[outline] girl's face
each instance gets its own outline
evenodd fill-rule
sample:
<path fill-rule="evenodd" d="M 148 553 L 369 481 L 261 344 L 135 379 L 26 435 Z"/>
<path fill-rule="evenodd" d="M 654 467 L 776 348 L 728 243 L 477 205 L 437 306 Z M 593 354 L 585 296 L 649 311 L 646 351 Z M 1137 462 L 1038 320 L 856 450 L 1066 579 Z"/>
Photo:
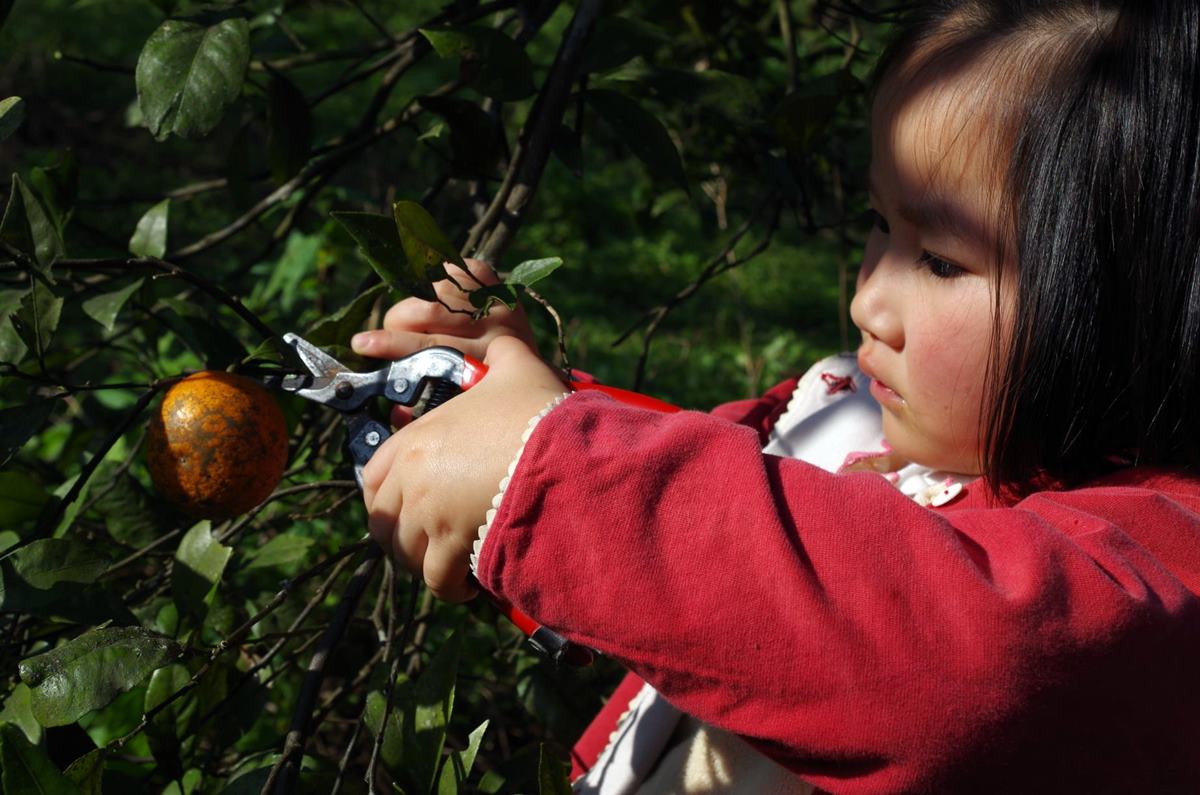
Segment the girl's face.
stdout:
<path fill-rule="evenodd" d="M 863 334 L 858 356 L 861 368 L 872 378 L 870 390 L 882 407 L 885 438 L 897 453 L 910 461 L 961 474 L 980 474 L 986 376 L 993 343 L 997 257 L 996 200 L 1001 185 L 986 132 L 987 119 L 976 118 L 980 105 L 967 100 L 972 93 L 957 90 L 954 82 L 972 79 L 968 74 L 952 80 L 909 89 L 902 94 L 881 89 L 872 114 L 871 204 L 876 222 L 869 235 L 851 309 L 852 320 Z M 1000 306 L 1007 316 L 1012 296 L 1004 287 Z"/>

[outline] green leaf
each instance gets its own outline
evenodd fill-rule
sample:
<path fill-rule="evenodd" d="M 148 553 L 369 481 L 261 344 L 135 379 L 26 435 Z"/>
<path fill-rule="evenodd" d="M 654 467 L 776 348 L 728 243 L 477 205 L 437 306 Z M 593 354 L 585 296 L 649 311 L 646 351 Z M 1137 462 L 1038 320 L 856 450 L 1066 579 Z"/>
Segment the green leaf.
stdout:
<path fill-rule="evenodd" d="M 485 111 L 477 103 L 453 97 L 428 96 L 417 99 L 420 106 L 444 118 L 450 127 L 450 144 L 452 152 L 453 176 L 464 178 L 488 178 L 496 173 L 498 165 L 506 150 L 503 127 L 498 119 Z"/>
<path fill-rule="evenodd" d="M 292 534 L 282 534 L 274 537 L 261 547 L 248 554 L 248 561 L 245 566 L 246 570 L 266 568 L 281 568 L 289 566 L 304 559 L 313 543 L 313 539 Z"/>
<path fill-rule="evenodd" d="M 456 632 L 442 645 L 416 681 L 413 689 L 411 719 L 405 722 L 405 740 L 406 759 L 418 784 L 420 792 L 430 792 L 435 782 L 448 727 L 453 710 L 456 678 L 463 645 L 461 633 Z M 408 757 L 409 749 L 413 751 L 413 757 Z"/>
<path fill-rule="evenodd" d="M 143 284 L 144 279 L 139 279 L 126 286 L 111 292 L 101 294 L 85 300 L 82 304 L 83 311 L 104 328 L 106 332 L 112 332 L 116 318 L 121 309 L 128 300 Z"/>
<path fill-rule="evenodd" d="M 14 96 L 0 101 L 0 141 L 4 140 L 16 131 L 24 120 L 25 110 L 24 99 Z"/>
<path fill-rule="evenodd" d="M 628 17 L 608 16 L 598 20 L 585 48 L 582 70 L 589 73 L 611 71 L 640 55 L 653 56 L 655 48 L 669 41 L 669 37 L 662 29 L 638 19 Z"/>
<path fill-rule="evenodd" d="M 127 546 L 140 547 L 171 531 L 175 525 L 174 514 L 163 507 L 160 501 L 147 492 L 138 480 L 126 471 L 118 474 L 104 485 L 102 494 L 96 499 L 93 508 L 103 519 L 107 531 L 114 540 Z"/>
<path fill-rule="evenodd" d="M 31 690 L 23 683 L 17 683 L 4 702 L 3 710 L 0 710 L 0 724 L 9 724 L 18 726 L 31 743 L 40 743 L 43 734 L 42 727 L 33 716 L 31 706 Z"/>
<path fill-rule="evenodd" d="M 20 308 L 12 317 L 13 327 L 25 345 L 43 357 L 59 324 L 64 303 L 64 299 L 56 295 L 51 288 L 44 284 L 40 279 L 34 282 L 33 289 L 25 295 Z"/>
<path fill-rule="evenodd" d="M 210 595 L 214 592 L 232 552 L 231 548 L 221 544 L 211 535 L 211 523 L 206 519 L 194 525 L 182 539 L 176 552 L 173 576 L 173 592 L 176 602 L 182 610 L 194 616 L 203 617 L 207 611 Z"/>
<path fill-rule="evenodd" d="M 77 161 L 72 150 L 68 149 L 61 153 L 58 163 L 49 167 L 37 167 L 30 170 L 29 183 L 43 202 L 60 238 L 64 233 L 65 226 L 72 215 L 78 187 L 79 173 Z"/>
<path fill-rule="evenodd" d="M 569 767 L 553 755 L 547 748 L 546 744 L 541 744 L 538 772 L 539 795 L 571 795 L 571 788 L 569 780 Z"/>
<path fill-rule="evenodd" d="M 846 70 L 819 77 L 805 84 L 783 99 L 770 116 L 770 121 L 787 150 L 795 157 L 811 151 L 817 139 L 833 120 L 843 99 L 850 94 L 861 89 L 856 79 Z"/>
<path fill-rule="evenodd" d="M 438 795 L 457 795 L 462 789 L 469 776 L 482 739 L 490 722 L 486 720 L 470 733 L 467 748 L 460 752 L 456 751 L 452 752 L 443 765 L 437 788 Z"/>
<path fill-rule="evenodd" d="M 393 705 L 381 749 L 382 758 L 387 769 L 399 778 L 405 792 L 428 793 L 439 780 L 437 776 L 448 725 L 453 709 L 455 681 L 462 650 L 462 637 L 456 631 L 438 650 L 417 680 L 401 680 L 396 683 L 393 693 Z M 367 725 L 375 735 L 379 733 L 386 704 L 383 693 L 373 692 L 368 697 L 366 716 Z"/>
<path fill-rule="evenodd" d="M 593 89 L 584 93 L 589 106 L 599 114 L 614 132 L 648 168 L 654 177 L 666 179 L 687 190 L 687 183 L 681 158 L 665 126 L 659 120 L 636 101 L 619 92 L 605 89 Z"/>
<path fill-rule="evenodd" d="M 19 364 L 27 351 L 27 347 L 14 327 L 12 320 L 28 291 L 11 290 L 9 291 L 0 291 L 0 362 Z M 5 433 L 3 420 L 0 419 L 0 466 L 8 460 L 3 448 L 3 441 Z M 4 414 L 0 412 L 0 417 Z"/>
<path fill-rule="evenodd" d="M 65 252 L 61 231 L 61 219 L 57 218 L 42 196 L 14 174 L 13 179 L 14 188 L 20 193 L 29 239 L 33 245 L 33 253 L 39 265 L 47 272 L 55 260 L 63 256 Z M 21 219 L 13 219 L 13 223 L 19 223 Z"/>
<path fill-rule="evenodd" d="M 432 301 L 435 295 L 429 279 L 425 278 L 424 272 L 411 269 L 395 221 L 387 216 L 370 213 L 337 211 L 330 214 L 347 230 L 358 245 L 359 250 L 371 266 L 390 288 Z"/>
<path fill-rule="evenodd" d="M 410 273 L 429 283 L 445 278 L 444 262 L 452 262 L 467 271 L 465 262 L 428 212 L 419 204 L 409 201 L 398 201 L 393 206 L 393 214 L 405 254 L 408 260 Z"/>
<path fill-rule="evenodd" d="M 164 199 L 149 209 L 139 220 L 128 246 L 130 252 L 139 257 L 161 258 L 166 254 L 167 248 L 168 220 L 170 199 Z"/>
<path fill-rule="evenodd" d="M 545 278 L 559 268 L 564 263 L 559 256 L 525 261 L 517 265 L 512 271 L 506 280 L 508 284 L 520 285 L 528 287 Z"/>
<path fill-rule="evenodd" d="M 35 256 L 35 246 L 25 211 L 23 198 L 22 183 L 18 174 L 12 174 L 9 197 L 3 216 L 0 220 L 0 239 L 14 248 L 31 257 Z"/>
<path fill-rule="evenodd" d="M 118 696 L 139 684 L 154 670 L 180 656 L 183 650 L 175 641 L 139 627 L 110 627 L 90 631 L 49 652 L 22 661 L 19 666 L 20 678 L 33 689 L 31 702 L 33 714 L 43 726 L 60 726 L 74 722 L 87 713 L 105 706 Z"/>
<path fill-rule="evenodd" d="M 22 472 L 12 471 L 0 472 L 0 527 L 8 528 L 36 518 L 49 498 L 45 489 L 37 480 Z"/>
<path fill-rule="evenodd" d="M 52 538 L 35 541 L 0 561 L 0 613 L 28 613 L 43 616 L 56 616 L 87 623 L 116 619 L 124 623 L 137 623 L 135 619 L 116 597 L 95 583 L 96 578 L 108 567 L 110 560 L 103 548 L 66 539 Z"/>
<path fill-rule="evenodd" d="M 295 85 L 281 75 L 275 74 L 268 87 L 268 119 L 269 125 L 268 148 L 268 160 L 271 174 L 276 183 L 283 184 L 301 169 L 307 161 L 312 143 L 312 122 L 310 110 L 303 95 Z"/>
<path fill-rule="evenodd" d="M 19 793 L 23 795 L 78 795 L 79 790 L 72 781 L 61 773 L 41 749 L 31 743 L 17 727 L 10 725 L 0 725 L 0 783 L 6 795 Z"/>
<path fill-rule="evenodd" d="M 65 772 L 66 777 L 76 784 L 81 795 L 102 795 L 102 782 L 105 763 L 108 755 L 107 748 L 97 748 L 80 757 L 70 764 Z"/>
<path fill-rule="evenodd" d="M 173 133 L 185 138 L 200 137 L 212 130 L 220 121 L 226 109 L 240 94 L 250 57 L 249 25 L 246 19 L 228 12 L 216 13 L 210 12 L 187 18 L 167 19 L 147 40 L 137 62 L 135 78 L 141 108 L 147 128 L 160 140 Z"/>
<path fill-rule="evenodd" d="M 348 304 L 332 314 L 318 321 L 308 329 L 303 336 L 314 345 L 321 347 L 338 343 L 344 344 L 356 332 L 361 330 L 378 298 L 388 289 L 386 284 L 378 284 L 363 292 Z"/>
<path fill-rule="evenodd" d="M 501 101 L 515 101 L 530 96 L 536 89 L 533 79 L 533 65 L 523 48 L 511 38 L 497 29 L 479 26 L 468 26 L 456 29 L 420 29 L 421 33 L 429 40 L 438 54 L 444 58 L 458 56 L 462 57 L 462 72 L 466 82 L 482 94 Z"/>

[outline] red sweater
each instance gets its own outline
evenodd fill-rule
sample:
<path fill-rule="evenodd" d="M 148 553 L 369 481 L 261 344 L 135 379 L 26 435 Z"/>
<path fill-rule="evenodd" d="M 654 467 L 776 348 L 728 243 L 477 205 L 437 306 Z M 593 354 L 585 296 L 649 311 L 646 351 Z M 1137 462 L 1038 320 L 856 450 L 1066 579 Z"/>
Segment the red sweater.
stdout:
<path fill-rule="evenodd" d="M 726 407 L 723 418 L 693 412 L 665 415 L 626 406 L 599 394 L 575 394 L 546 417 L 529 440 L 488 536 L 477 569 L 482 585 L 569 638 L 620 660 L 685 712 L 739 735 L 800 776 L 833 793 L 950 792 L 1200 793 L 1200 480 L 1162 471 L 1129 470 L 1073 491 L 1038 493 L 1011 506 L 990 505 L 979 488 L 940 510 L 919 507 L 876 474 L 830 474 L 800 461 L 763 455 L 761 432 L 781 410 L 787 387 L 762 400 Z"/>

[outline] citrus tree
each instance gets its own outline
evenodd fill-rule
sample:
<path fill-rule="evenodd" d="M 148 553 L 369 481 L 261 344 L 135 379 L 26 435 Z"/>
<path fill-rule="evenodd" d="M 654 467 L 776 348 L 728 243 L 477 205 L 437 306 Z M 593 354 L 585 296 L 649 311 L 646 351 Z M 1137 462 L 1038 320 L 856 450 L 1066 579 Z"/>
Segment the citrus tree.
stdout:
<path fill-rule="evenodd" d="M 520 635 L 485 605 L 442 606 L 372 549 L 337 413 L 263 388 L 300 367 L 281 335 L 292 330 L 353 367 L 373 367 L 349 354 L 348 339 L 404 294 L 429 298 L 445 264 L 472 255 L 515 277 L 502 289 L 461 286 L 482 314 L 493 301 L 526 301 L 551 359 L 583 366 L 605 379 L 695 407 L 753 392 L 814 354 L 847 345 L 844 308 L 862 207 L 867 80 L 890 11 L 869 3 L 478 0 L 381 2 L 296 0 L 0 0 L 0 151 L 9 179 L 0 228 L 0 776 L 3 792 L 566 792 L 565 753 L 620 672 L 611 662 L 564 671 L 528 651 Z M 185 431 L 182 444 L 207 456 L 194 473 L 177 473 L 176 407 L 196 404 L 218 419 Z M 248 489 L 195 496 L 188 488 L 216 472 Z"/>

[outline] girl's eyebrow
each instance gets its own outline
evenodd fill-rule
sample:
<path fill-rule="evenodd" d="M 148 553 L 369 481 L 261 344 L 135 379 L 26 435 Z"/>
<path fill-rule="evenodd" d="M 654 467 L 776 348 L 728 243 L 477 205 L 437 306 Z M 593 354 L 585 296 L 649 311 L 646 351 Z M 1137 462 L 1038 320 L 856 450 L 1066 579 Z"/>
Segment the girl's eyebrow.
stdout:
<path fill-rule="evenodd" d="M 896 203 L 896 211 L 910 224 L 933 233 L 953 237 L 967 243 L 983 242 L 990 244 L 995 240 L 992 231 L 978 218 L 964 208 L 961 204 L 929 190 L 915 198 L 899 198 Z M 869 193 L 877 198 L 882 196 L 873 175 L 869 175 Z"/>

